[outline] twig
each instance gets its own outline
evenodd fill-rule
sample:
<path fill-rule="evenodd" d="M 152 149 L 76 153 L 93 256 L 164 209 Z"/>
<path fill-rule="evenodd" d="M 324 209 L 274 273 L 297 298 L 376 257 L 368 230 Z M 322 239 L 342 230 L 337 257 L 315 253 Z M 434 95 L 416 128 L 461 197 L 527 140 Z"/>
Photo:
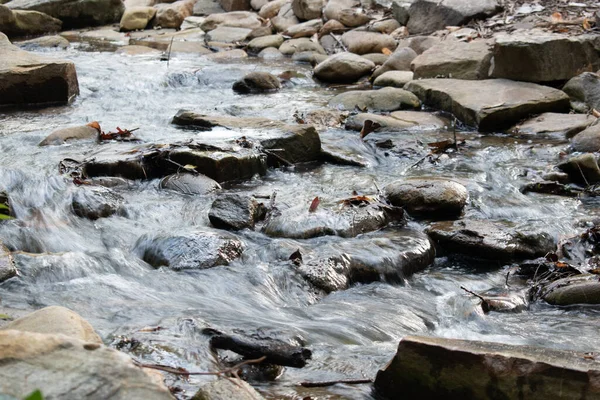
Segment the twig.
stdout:
<path fill-rule="evenodd" d="M 174 38 L 174 36 L 172 36 L 171 39 L 168 49 L 167 60 L 167 70 L 169 66 L 170 57 L 171 53 L 172 45 Z"/>
<path fill-rule="evenodd" d="M 348 50 L 346 46 L 342 43 L 340 39 L 336 37 L 333 33 L 329 33 L 329 34 L 342 48 L 345 52 L 348 52 Z"/>
<path fill-rule="evenodd" d="M 200 173 L 193 169 L 187 168 L 183 165 L 174 161 L 169 158 L 165 158 L 166 161 L 170 162 L 178 167 L 183 169 L 196 175 L 200 175 Z"/>
<path fill-rule="evenodd" d="M 284 158 L 276 154 L 274 151 L 266 149 L 261 150 L 268 155 L 270 155 L 274 157 L 281 162 L 286 165 L 291 167 L 291 166 L 295 165 Z"/>
<path fill-rule="evenodd" d="M 140 367 L 145 368 L 154 369 L 170 373 L 176 375 L 190 376 L 191 375 L 205 375 L 222 376 L 231 373 L 236 374 L 240 367 L 250 364 L 256 364 L 260 363 L 266 359 L 266 356 L 263 356 L 257 359 L 247 360 L 239 363 L 229 368 L 228 368 L 214 372 L 191 372 L 184 370 L 181 368 L 176 368 L 158 364 L 145 364 L 133 359 L 134 364 Z"/>
<path fill-rule="evenodd" d="M 339 383 L 346 384 L 365 384 L 372 383 L 374 379 L 344 379 L 340 380 L 326 381 L 315 382 L 311 382 L 305 381 L 298 383 L 299 386 L 310 388 L 332 386 Z"/>
<path fill-rule="evenodd" d="M 460 286 L 461 289 L 474 296 L 485 302 L 486 301 L 485 298 L 478 294 L 467 289 L 463 286 Z"/>
<path fill-rule="evenodd" d="M 458 150 L 458 146 L 456 132 L 456 126 L 457 120 L 455 116 L 452 124 L 453 130 L 453 139 L 454 141 L 453 146 L 457 152 Z"/>

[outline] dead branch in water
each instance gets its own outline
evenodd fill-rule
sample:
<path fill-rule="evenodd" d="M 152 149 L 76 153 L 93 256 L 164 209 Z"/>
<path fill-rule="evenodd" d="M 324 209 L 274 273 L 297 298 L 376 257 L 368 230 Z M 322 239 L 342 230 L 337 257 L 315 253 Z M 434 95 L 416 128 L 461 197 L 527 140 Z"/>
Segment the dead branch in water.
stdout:
<path fill-rule="evenodd" d="M 226 375 L 231 374 L 237 377 L 238 370 L 245 365 L 252 364 L 256 364 L 260 363 L 266 359 L 266 356 L 264 356 L 259 358 L 250 360 L 246 360 L 235 365 L 231 367 L 220 370 L 213 372 L 192 372 L 188 371 L 184 368 L 180 367 L 172 367 L 164 365 L 158 364 L 150 364 L 142 363 L 134 359 L 133 360 L 134 364 L 140 367 L 145 368 L 154 369 L 170 373 L 176 375 L 186 376 L 199 375 L 228 376 Z"/>
<path fill-rule="evenodd" d="M 324 387 L 332 386 L 336 384 L 364 384 L 373 383 L 373 379 L 341 379 L 343 380 L 323 381 L 312 382 L 304 381 L 297 384 L 300 386 L 309 388 Z"/>

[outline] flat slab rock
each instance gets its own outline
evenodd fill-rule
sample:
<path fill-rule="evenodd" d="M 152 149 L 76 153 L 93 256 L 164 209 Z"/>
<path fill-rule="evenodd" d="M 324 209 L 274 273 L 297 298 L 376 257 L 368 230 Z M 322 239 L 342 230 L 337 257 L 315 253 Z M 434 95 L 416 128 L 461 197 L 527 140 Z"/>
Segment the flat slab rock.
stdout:
<path fill-rule="evenodd" d="M 364 111 L 368 110 L 373 111 L 387 112 L 405 109 L 414 109 L 420 107 L 420 101 L 415 95 L 408 91 L 402 89 L 390 87 L 385 87 L 377 90 L 362 90 L 350 91 L 337 95 L 330 100 L 328 105 L 333 108 L 352 111 L 358 109 Z"/>
<path fill-rule="evenodd" d="M 408 398 L 461 400 L 466 398 L 479 399 L 499 398 L 506 399 L 555 399 L 560 392 L 560 398 L 571 399 L 598 398 L 600 394 L 600 361 L 573 351 L 562 351 L 536 347 L 440 338 L 414 337 L 402 338 L 395 356 L 387 366 L 378 372 L 374 385 L 376 393 L 384 399 L 396 399 L 399 392 Z"/>
<path fill-rule="evenodd" d="M 4 34 L 0 32 L 0 107 L 10 106 L 31 105 L 43 106 L 70 103 L 80 92 L 74 62 L 39 56 L 20 49 L 12 44 Z"/>
<path fill-rule="evenodd" d="M 264 400 L 264 398 L 251 386 L 246 382 L 242 380 L 228 378 L 230 379 L 219 379 L 212 382 L 201 387 L 198 391 L 192 398 L 192 400 L 229 400 L 233 399 L 242 400 Z"/>
<path fill-rule="evenodd" d="M 13 0 L 5 4 L 10 8 L 16 10 L 30 10 L 42 12 L 60 20 L 63 22 L 63 28 L 82 27 L 94 26 L 108 24 L 119 21 L 125 9 L 124 3 L 120 0 L 87 0 L 83 1 L 61 0 Z"/>
<path fill-rule="evenodd" d="M 415 93 L 420 100 L 427 105 L 453 114 L 467 125 L 479 127 L 480 131 L 494 131 L 503 129 L 533 114 L 539 114 L 547 112 L 567 112 L 569 108 L 569 98 L 565 93 L 559 90 L 537 84 L 499 79 L 472 81 L 449 79 L 424 79 L 407 83 L 405 89 Z"/>
<path fill-rule="evenodd" d="M 582 131 L 596 121 L 596 118 L 590 115 L 582 114 L 545 113 L 529 119 L 513 127 L 509 131 L 512 135 L 527 136 L 551 136 L 563 138 L 570 138 Z"/>
<path fill-rule="evenodd" d="M 358 238 L 326 244 L 318 247 L 308 254 L 303 255 L 304 261 L 296 267 L 300 274 L 308 281 L 316 287 L 328 293 L 340 290 L 344 290 L 357 283 L 368 283 L 380 281 L 386 281 L 399 282 L 413 274 L 424 269 L 432 263 L 435 257 L 435 249 L 428 237 L 423 233 L 410 229 L 400 229 L 373 236 L 363 236 Z"/>
<path fill-rule="evenodd" d="M 174 270 L 205 269 L 228 264 L 235 259 L 241 256 L 244 248 L 243 243 L 233 235 L 226 233 L 218 233 L 203 231 L 168 235 L 154 235 L 146 234 L 139 238 L 134 247 L 134 252 L 149 264 L 156 268 L 166 266 Z"/>
<path fill-rule="evenodd" d="M 435 243 L 448 253 L 457 254 L 480 259 L 506 261 L 529 259 L 540 257 L 554 250 L 556 246 L 553 238 L 545 232 L 520 230 L 513 228 L 507 223 L 482 220 L 461 220 L 453 222 L 449 221 L 434 223 L 426 231 Z"/>
<path fill-rule="evenodd" d="M 345 128 L 349 130 L 360 131 L 367 119 L 378 123 L 382 126 L 374 131 L 382 130 L 389 131 L 400 131 L 409 130 L 413 131 L 443 129 L 451 123 L 447 120 L 434 114 L 422 111 L 413 111 L 405 110 L 403 111 L 397 111 L 393 112 L 388 115 L 382 115 L 370 113 L 360 113 L 349 117 L 346 121 Z"/>

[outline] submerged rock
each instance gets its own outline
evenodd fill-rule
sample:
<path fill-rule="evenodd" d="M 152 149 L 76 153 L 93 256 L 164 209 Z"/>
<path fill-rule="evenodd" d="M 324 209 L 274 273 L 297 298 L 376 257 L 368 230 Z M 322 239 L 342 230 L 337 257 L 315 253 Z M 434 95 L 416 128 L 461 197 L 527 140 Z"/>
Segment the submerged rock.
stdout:
<path fill-rule="evenodd" d="M 133 251 L 146 262 L 156 268 L 166 266 L 174 270 L 205 269 L 228 264 L 240 256 L 243 251 L 243 243 L 234 236 L 229 234 L 199 231 L 187 233 L 168 235 L 144 235 L 138 239 Z"/>
<path fill-rule="evenodd" d="M 563 306 L 582 304 L 593 305 L 600 304 L 600 282 L 597 275 L 593 274 L 583 274 L 570 277 L 559 279 L 548 284 L 542 290 L 541 298 L 550 304 L 554 305 Z"/>
<path fill-rule="evenodd" d="M 240 379 L 235 379 L 229 378 L 227 379 L 219 379 L 202 386 L 190 400 L 229 400 L 233 399 L 240 400 L 265 400 L 251 385 Z"/>
<path fill-rule="evenodd" d="M 244 94 L 251 93 L 260 93 L 264 92 L 275 91 L 281 88 L 281 81 L 275 76 L 266 72 L 251 72 L 243 77 L 242 79 L 235 82 L 232 87 L 235 92 Z"/>
<path fill-rule="evenodd" d="M 451 254 L 459 254 L 469 257 L 506 262 L 516 260 L 530 259 L 543 256 L 549 252 L 554 251 L 556 245 L 554 240 L 548 233 L 537 231 L 512 228 L 510 224 L 503 222 L 495 222 L 483 220 L 462 220 L 433 223 L 426 231 L 429 235 L 442 249 Z"/>
<path fill-rule="evenodd" d="M 18 273 L 11 255 L 8 249 L 4 245 L 0 243 L 0 283 L 17 275 Z"/>
<path fill-rule="evenodd" d="M 352 53 L 340 53 L 329 57 L 317 65 L 314 70 L 314 76 L 321 81 L 333 83 L 351 83 L 370 73 L 375 68 L 375 64 L 371 61 Z"/>
<path fill-rule="evenodd" d="M 568 112 L 569 104 L 568 96 L 562 91 L 548 87 L 530 83 L 510 81 L 503 79 L 494 79 L 475 81 L 470 81 L 450 79 L 422 79 L 408 82 L 405 89 L 415 93 L 424 104 L 453 114 L 467 125 L 478 126 L 481 131 L 493 131 L 505 128 L 532 114 L 540 114 L 546 112 Z"/>
<path fill-rule="evenodd" d="M 562 89 L 570 97 L 571 103 L 571 107 L 576 111 L 582 113 L 586 113 L 594 109 L 600 112 L 600 77 L 597 73 L 585 72 L 569 80 Z"/>
<path fill-rule="evenodd" d="M 221 187 L 216 181 L 201 174 L 185 173 L 179 173 L 167 176 L 161 180 L 159 186 L 164 189 L 168 189 L 185 194 L 194 195 L 203 195 L 215 192 L 221 189 Z"/>
<path fill-rule="evenodd" d="M 99 125 L 96 123 L 91 123 L 86 125 L 59 129 L 52 132 L 52 133 L 39 143 L 39 146 L 55 145 L 59 145 L 72 140 L 85 139 L 94 139 L 98 137 L 101 131 Z"/>
<path fill-rule="evenodd" d="M 328 105 L 333 108 L 344 110 L 352 111 L 357 109 L 363 111 L 367 110 L 372 111 L 386 112 L 407 109 L 414 109 L 420 107 L 420 100 L 413 94 L 405 90 L 391 87 L 386 87 L 376 90 L 361 90 L 344 92 L 334 97 L 329 101 Z"/>
<path fill-rule="evenodd" d="M 263 204 L 256 201 L 253 197 L 239 194 L 229 194 L 218 197 L 212 204 L 208 216 L 211 223 L 214 227 L 221 229 L 239 230 L 247 228 L 254 229 L 255 223 L 264 217 L 265 213 L 265 209 Z"/>
<path fill-rule="evenodd" d="M 406 110 L 404 111 L 397 111 L 393 112 L 388 115 L 381 115 L 369 113 L 359 113 L 348 118 L 346 122 L 345 128 L 351 130 L 360 131 L 363 127 L 366 120 L 370 120 L 378 123 L 382 126 L 374 131 L 382 131 L 426 130 L 443 129 L 449 125 L 449 121 L 434 114 L 422 111 L 412 111 Z"/>
<path fill-rule="evenodd" d="M 73 195 L 72 205 L 74 213 L 81 217 L 93 220 L 111 216 L 120 212 L 124 204 L 124 198 L 109 188 L 103 187 L 89 187 L 82 185 L 76 189 Z"/>
<path fill-rule="evenodd" d="M 527 399 L 556 398 L 558 393 L 565 398 L 591 398 L 600 396 L 600 386 L 598 380 L 600 373 L 600 362 L 592 357 L 586 357 L 581 353 L 537 347 L 452 339 L 424 337 L 404 337 L 399 345 L 397 353 L 388 365 L 378 372 L 374 385 L 376 394 L 384 399 L 395 399 L 400 391 L 408 398 L 437 399 L 465 399 L 465 392 L 472 399 Z"/>

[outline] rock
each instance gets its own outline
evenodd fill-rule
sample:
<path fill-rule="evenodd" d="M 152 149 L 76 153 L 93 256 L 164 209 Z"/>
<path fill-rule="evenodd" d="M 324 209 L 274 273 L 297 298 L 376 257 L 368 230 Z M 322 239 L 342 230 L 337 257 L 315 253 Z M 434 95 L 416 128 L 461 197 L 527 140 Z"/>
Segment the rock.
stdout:
<path fill-rule="evenodd" d="M 215 61 L 225 61 L 241 59 L 247 58 L 248 54 L 244 51 L 240 49 L 232 49 L 234 50 L 229 50 L 210 54 L 205 57 Z"/>
<path fill-rule="evenodd" d="M 43 34 L 60 31 L 62 24 L 60 20 L 40 12 L 34 11 L 12 10 L 6 6 L 0 4 L 0 31 L 11 37 L 22 36 L 29 36 Z"/>
<path fill-rule="evenodd" d="M 322 28 L 323 22 L 319 19 L 314 19 L 303 23 L 291 26 L 285 30 L 283 34 L 292 38 L 312 37 L 314 35 Z"/>
<path fill-rule="evenodd" d="M 273 47 L 269 47 L 264 49 L 256 56 L 259 58 L 267 60 L 277 60 L 286 58 L 279 50 Z"/>
<path fill-rule="evenodd" d="M 328 20 L 319 31 L 319 38 L 323 36 L 328 35 L 331 33 L 340 34 L 338 33 L 343 33 L 346 29 L 346 27 L 340 22 L 336 20 Z"/>
<path fill-rule="evenodd" d="M 360 2 L 357 0 L 328 0 L 323 10 L 324 20 L 336 20 L 341 22 L 340 19 L 343 10 L 352 8 L 360 5 Z"/>
<path fill-rule="evenodd" d="M 253 197 L 237 194 L 230 194 L 218 197 L 212 204 L 208 216 L 211 223 L 215 228 L 222 229 L 231 230 L 254 229 L 255 223 L 264 217 L 265 209 L 262 203 L 258 203 Z"/>
<path fill-rule="evenodd" d="M 215 14 L 226 13 L 221 6 L 219 0 L 197 0 L 193 8 L 193 15 L 199 17 L 205 16 L 209 16 Z M 184 27 L 186 23 L 184 19 L 184 23 L 182 25 L 182 29 L 186 29 Z M 201 20 L 200 24 L 203 22 Z M 200 27 L 196 25 L 195 27 Z"/>
<path fill-rule="evenodd" d="M 93 220 L 111 216 L 120 212 L 124 204 L 124 198 L 112 190 L 104 187 L 91 187 L 79 186 L 73 195 L 72 204 L 73 210 L 76 215 Z"/>
<path fill-rule="evenodd" d="M 393 19 L 385 19 L 383 20 L 376 21 L 371 24 L 369 28 L 370 30 L 384 34 L 390 34 L 401 27 L 397 20 Z M 396 46 L 396 42 L 394 42 L 394 46 Z"/>
<path fill-rule="evenodd" d="M 556 393 L 565 398 L 581 398 L 583 392 L 586 398 L 600 396 L 600 386 L 598 382 L 600 363 L 593 358 L 584 357 L 578 352 L 536 347 L 429 337 L 409 337 L 402 338 L 395 356 L 387 366 L 378 372 L 374 385 L 376 395 L 386 399 L 395 398 L 400 390 L 407 398 L 432 399 L 436 398 L 455 399 L 464 398 L 464 393 L 469 393 L 470 398 L 477 399 L 525 399 L 556 398 Z"/>
<path fill-rule="evenodd" d="M 596 158 L 593 154 L 588 153 L 572 157 L 565 161 L 560 163 L 557 165 L 558 169 L 567 174 L 572 182 L 583 184 L 587 186 L 589 184 L 595 184 L 600 182 L 600 169 Z"/>
<path fill-rule="evenodd" d="M 378 123 L 382 126 L 374 131 L 376 132 L 381 130 L 390 131 L 394 131 L 417 130 L 421 131 L 430 130 L 441 130 L 450 125 L 448 121 L 438 116 L 430 113 L 419 111 L 396 111 L 386 115 L 380 115 L 368 113 L 359 113 L 348 118 L 346 122 L 345 128 L 351 130 L 360 131 L 367 119 Z"/>
<path fill-rule="evenodd" d="M 244 11 L 236 11 L 232 12 L 219 14 L 213 14 L 208 16 L 201 25 L 201 29 L 206 32 L 216 29 L 218 26 L 235 27 L 248 29 L 252 30 L 260 27 L 263 25 L 255 13 Z"/>
<path fill-rule="evenodd" d="M 588 115 L 578 114 L 544 113 L 536 117 L 532 118 L 520 123 L 509 130 L 510 134 L 522 136 L 551 136 L 561 138 L 570 138 L 584 130 L 597 119 Z"/>
<path fill-rule="evenodd" d="M 213 54 L 205 45 L 205 34 L 199 27 L 185 30 L 175 31 L 165 33 L 160 30 L 147 31 L 129 34 L 131 37 L 129 40 L 130 45 L 143 45 L 169 53 L 180 53 Z M 123 40 L 127 41 L 127 36 Z"/>
<path fill-rule="evenodd" d="M 542 290 L 541 298 L 552 305 L 565 306 L 584 304 L 588 305 L 593 304 L 600 304 L 600 283 L 596 274 L 583 274 L 556 280 L 544 286 Z"/>
<path fill-rule="evenodd" d="M 413 80 L 413 72 L 407 71 L 388 71 L 378 76 L 373 82 L 373 86 L 382 87 L 388 87 L 403 88 L 405 84 L 412 80 Z"/>
<path fill-rule="evenodd" d="M 298 52 L 303 52 L 310 51 L 325 55 L 327 54 L 326 52 L 320 44 L 314 42 L 307 38 L 298 38 L 285 41 L 278 49 L 285 55 L 292 55 Z"/>
<path fill-rule="evenodd" d="M 205 269 L 217 266 L 228 265 L 243 253 L 243 243 L 231 234 L 219 233 L 197 231 L 179 234 L 172 234 L 152 235 L 146 234 L 139 238 L 134 247 L 134 252 L 146 262 L 156 268 L 166 266 L 174 270 Z"/>
<path fill-rule="evenodd" d="M 404 26 L 407 24 L 409 17 L 409 10 L 410 6 L 415 0 L 393 0 L 391 6 L 392 14 L 394 18 L 400 25 Z"/>
<path fill-rule="evenodd" d="M 253 10 L 258 11 L 265 5 L 270 1 L 266 0 L 251 0 L 251 2 L 250 3 Z"/>
<path fill-rule="evenodd" d="M 292 8 L 297 18 L 301 20 L 309 20 L 320 19 L 322 14 L 322 10 L 325 4 L 325 0 L 292 0 Z"/>
<path fill-rule="evenodd" d="M 215 192 L 221 189 L 221 187 L 216 181 L 201 174 L 183 173 L 179 173 L 167 176 L 160 181 L 159 187 L 163 189 L 169 189 L 183 194 L 194 195 L 203 195 Z"/>
<path fill-rule="evenodd" d="M 295 16 L 287 17 L 278 15 L 270 21 L 276 32 L 284 32 L 293 26 L 300 24 L 300 22 Z"/>
<path fill-rule="evenodd" d="M 493 131 L 505 128 L 532 114 L 540 114 L 546 112 L 566 112 L 568 108 L 568 96 L 559 90 L 531 83 L 518 82 L 501 79 L 495 79 L 476 81 L 470 81 L 450 79 L 424 79 L 410 81 L 405 85 L 405 89 L 415 93 L 420 100 L 427 105 L 453 114 L 467 125 L 478 126 L 480 131 Z"/>
<path fill-rule="evenodd" d="M 411 68 L 414 72 L 414 79 L 431 78 L 448 78 L 474 80 L 487 79 L 491 63 L 493 42 L 485 40 L 474 40 L 470 42 L 453 41 L 447 40 L 430 48 L 413 60 L 411 64 Z"/>
<path fill-rule="evenodd" d="M 219 0 L 219 3 L 223 10 L 227 12 L 238 11 L 246 11 L 251 10 L 250 0 Z"/>
<path fill-rule="evenodd" d="M 213 30 L 212 30 L 206 34 L 206 38 L 207 42 L 226 43 L 233 43 L 242 42 L 246 40 L 248 36 L 252 31 L 251 29 L 235 27 L 224 26 L 220 26 Z"/>
<path fill-rule="evenodd" d="M 7 37 L 0 32 L 0 80 L 3 84 L 0 88 L 0 108 L 4 106 L 37 105 L 68 104 L 79 92 L 77 77 L 73 62 L 42 57 L 22 50 L 11 44 Z"/>
<path fill-rule="evenodd" d="M 37 11 L 58 19 L 62 21 L 62 29 L 68 29 L 82 27 L 102 25 L 119 22 L 125 8 L 122 0 L 79 0 L 75 1 L 71 0 L 13 0 L 5 5 L 14 10 L 20 10 Z"/>
<path fill-rule="evenodd" d="M 249 40 L 253 40 L 257 38 L 273 35 L 273 30 L 272 26 L 268 25 L 266 26 L 262 26 L 258 28 L 253 29 L 251 33 L 248 35 L 247 39 Z"/>
<path fill-rule="evenodd" d="M 389 58 L 389 56 L 385 54 L 381 53 L 368 53 L 366 54 L 360 55 L 376 64 L 376 66 L 379 66 L 384 64 Z"/>
<path fill-rule="evenodd" d="M 495 78 L 503 78 L 515 80 L 534 82 L 550 82 L 569 79 L 585 71 L 596 71 L 600 66 L 600 37 L 596 35 L 573 35 L 549 33 L 537 30 L 532 30 L 507 34 L 497 35 L 494 50 L 494 59 L 493 68 L 490 75 Z"/>
<path fill-rule="evenodd" d="M 339 11 L 336 19 L 344 25 L 344 26 L 353 28 L 354 27 L 358 27 L 366 24 L 371 21 L 371 17 L 361 9 L 353 8 L 347 8 Z"/>
<path fill-rule="evenodd" d="M 388 200 L 393 206 L 402 207 L 412 216 L 420 216 L 427 219 L 454 218 L 458 217 L 462 212 L 468 199 L 468 192 L 466 188 L 459 183 L 450 180 L 440 179 L 409 179 L 396 181 L 383 188 Z"/>
<path fill-rule="evenodd" d="M 100 132 L 100 128 L 96 121 L 96 126 L 91 123 L 86 125 L 59 129 L 54 131 L 39 143 L 39 146 L 56 145 L 60 145 L 72 140 L 87 139 L 96 139 Z"/>
<path fill-rule="evenodd" d="M 130 7 L 132 8 L 127 8 L 124 12 L 120 22 L 120 31 L 126 31 L 141 30 L 145 29 L 149 22 L 155 16 L 157 11 L 156 8 L 150 7 Z"/>
<path fill-rule="evenodd" d="M 138 45 L 127 45 L 129 46 L 124 46 L 115 51 L 116 54 L 121 54 L 130 56 L 147 55 L 159 56 L 163 53 L 156 49 L 150 47 Z"/>
<path fill-rule="evenodd" d="M 248 53 L 258 53 L 264 49 L 270 47 L 279 48 L 284 41 L 283 36 L 279 35 L 270 35 L 268 36 L 264 36 L 253 39 L 248 43 L 247 47 Z"/>
<path fill-rule="evenodd" d="M 19 275 L 13 261 L 13 259 L 8 249 L 4 245 L 0 243 L 0 283 L 5 281 L 13 277 Z"/>
<path fill-rule="evenodd" d="M 370 61 L 352 53 L 342 53 L 331 56 L 316 66 L 314 70 L 314 76 L 321 81 L 332 83 L 351 83 L 356 81 L 362 77 L 369 74 L 375 67 L 374 63 Z"/>
<path fill-rule="evenodd" d="M 484 19 L 494 15 L 502 9 L 496 0 L 415 0 L 411 5 L 408 12 L 409 18 L 406 26 L 411 34 L 428 34 L 438 30 L 445 29 L 446 26 L 460 26 L 465 24 L 474 19 Z"/>
<path fill-rule="evenodd" d="M 328 105 L 334 108 L 351 111 L 356 109 L 382 112 L 399 110 L 404 109 L 412 109 L 420 107 L 420 102 L 416 96 L 406 90 L 388 87 L 377 90 L 361 90 L 344 92 L 334 97 L 329 101 Z"/>
<path fill-rule="evenodd" d="M 391 36 L 384 34 L 374 32 L 354 31 L 350 31 L 343 34 L 341 38 L 342 41 L 347 48 L 349 52 L 361 55 L 369 53 L 381 53 L 383 49 L 387 49 L 391 51 L 395 50 L 396 46 L 396 42 Z"/>
<path fill-rule="evenodd" d="M 40 333 L 45 334 L 60 334 L 87 342 L 92 343 L 103 344 L 102 340 L 89 323 L 76 313 L 67 308 L 56 306 L 52 306 L 43 308 L 11 322 L 1 328 L 3 330 L 11 330 Z"/>
<path fill-rule="evenodd" d="M 264 400 L 264 398 L 251 386 L 246 382 L 240 379 L 233 379 L 229 378 L 216 380 L 209 384 L 202 386 L 198 392 L 193 396 L 191 400 L 229 400 L 233 399 L 240 400 Z"/>
<path fill-rule="evenodd" d="M 259 93 L 271 91 L 275 91 L 281 88 L 281 81 L 275 76 L 266 72 L 253 72 L 246 75 L 240 80 L 236 81 L 233 85 L 233 89 L 235 92 L 244 94 L 251 93 Z"/>
<path fill-rule="evenodd" d="M 600 124 L 595 124 L 582 131 L 576 135 L 572 138 L 570 147 L 573 151 L 578 152 L 585 152 L 589 153 L 596 152 L 600 150 Z"/>
<path fill-rule="evenodd" d="M 376 69 L 373 74 L 373 78 L 377 78 L 381 75 L 389 71 L 410 71 L 412 61 L 417 57 L 416 52 L 410 48 L 406 47 L 404 48 L 398 49 L 392 53 L 388 59 L 380 68 Z"/>
<path fill-rule="evenodd" d="M 169 4 L 159 4 L 155 6 L 156 10 L 156 15 L 154 21 L 154 26 L 159 26 L 164 29 L 169 28 L 179 29 L 183 23 L 184 19 L 192 15 L 193 7 L 193 1 L 189 0 L 180 0 Z"/>
<path fill-rule="evenodd" d="M 531 192 L 535 193 L 539 193 L 556 195 L 568 197 L 577 197 L 582 193 L 581 188 L 577 188 L 571 185 L 560 183 L 556 181 L 550 180 L 542 180 L 533 182 L 523 185 L 520 189 L 521 193 L 526 194 Z"/>
<path fill-rule="evenodd" d="M 368 283 L 380 281 L 386 281 L 399 282 L 424 269 L 434 261 L 435 255 L 435 249 L 427 236 L 420 232 L 409 229 L 398 229 L 391 232 L 385 232 L 376 236 L 368 235 L 353 239 L 329 243 L 318 247 L 312 252 L 302 255 L 304 261 L 295 267 L 303 277 L 316 287 L 328 293 L 335 291 L 344 290 L 358 283 Z"/>
<path fill-rule="evenodd" d="M 57 35 L 50 36 L 45 36 L 15 43 L 21 48 L 27 50 L 37 49 L 42 48 L 52 48 L 67 49 L 70 45 L 69 41 L 62 37 Z"/>
<path fill-rule="evenodd" d="M 309 63 L 313 66 L 325 60 L 327 56 L 316 52 L 308 51 L 306 52 L 298 52 L 293 54 L 292 59 L 294 62 L 305 63 Z"/>
<path fill-rule="evenodd" d="M 397 50 L 403 48 L 408 47 L 415 51 L 417 55 L 421 54 L 430 48 L 442 41 L 439 37 L 431 36 L 420 36 L 412 36 L 408 38 L 403 39 L 398 42 Z"/>
<path fill-rule="evenodd" d="M 569 80 L 562 89 L 571 98 L 571 107 L 576 111 L 582 113 L 586 113 L 593 109 L 600 111 L 600 76 L 595 73 L 585 72 Z"/>
<path fill-rule="evenodd" d="M 264 6 L 260 10 L 258 14 L 262 18 L 267 19 L 271 19 L 277 16 L 283 6 L 288 3 L 291 3 L 292 0 L 274 0 L 269 2 Z"/>
<path fill-rule="evenodd" d="M 547 253 L 554 251 L 556 246 L 553 238 L 548 233 L 521 229 L 516 230 L 507 223 L 482 220 L 462 220 L 453 222 L 449 221 L 434 223 L 426 231 L 436 244 L 449 253 L 457 253 L 468 257 L 507 262 L 516 260 L 531 259 L 543 256 Z"/>

